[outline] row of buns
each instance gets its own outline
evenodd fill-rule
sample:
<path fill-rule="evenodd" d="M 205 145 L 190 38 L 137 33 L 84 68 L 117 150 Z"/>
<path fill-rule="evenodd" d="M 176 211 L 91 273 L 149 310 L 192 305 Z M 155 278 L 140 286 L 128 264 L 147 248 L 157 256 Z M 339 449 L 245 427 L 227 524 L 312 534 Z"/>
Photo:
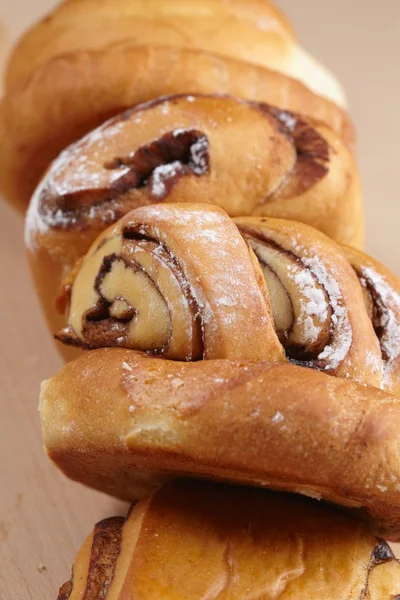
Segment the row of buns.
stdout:
<path fill-rule="evenodd" d="M 0 111 L 0 191 L 26 215 L 25 239 L 34 282 L 52 334 L 67 363 L 59 373 L 41 385 L 40 412 L 44 445 L 49 458 L 68 478 L 133 504 L 126 519 L 114 516 L 97 524 L 77 554 L 70 580 L 60 588 L 58 600 L 156 600 L 169 598 L 187 600 L 396 600 L 400 595 L 400 567 L 386 541 L 400 541 L 400 399 L 400 280 L 383 265 L 364 253 L 363 203 L 355 152 L 355 134 L 341 86 L 333 76 L 301 48 L 287 19 L 268 0 L 66 0 L 22 37 L 9 59 Z"/>

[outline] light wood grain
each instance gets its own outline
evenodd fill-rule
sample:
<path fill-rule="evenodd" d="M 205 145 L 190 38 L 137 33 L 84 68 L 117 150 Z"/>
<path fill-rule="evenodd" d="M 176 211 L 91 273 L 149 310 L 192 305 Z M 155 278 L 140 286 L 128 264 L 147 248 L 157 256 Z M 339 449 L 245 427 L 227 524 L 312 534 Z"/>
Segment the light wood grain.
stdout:
<path fill-rule="evenodd" d="M 39 382 L 57 371 L 61 365 L 61 360 L 55 353 L 52 341 L 44 325 L 31 285 L 24 254 L 21 219 L 2 203 L 0 207 L 0 221 L 3 225 L 0 240 L 0 279 L 2 283 L 0 297 L 1 330 L 0 343 L 1 366 L 0 371 L 1 398 L 0 411 L 1 432 L 0 439 L 0 463 L 1 483 L 0 506 L 0 594 L 1 600 L 55 599 L 58 587 L 68 576 L 75 552 L 96 520 L 115 514 L 123 514 L 126 507 L 116 501 L 90 491 L 68 481 L 49 463 L 43 451 L 37 410 Z"/>
<path fill-rule="evenodd" d="M 0 23 L 0 74 L 3 72 L 7 56 L 7 53 L 9 45 L 9 35 L 5 25 L 1 20 Z M 0 98 L 3 92 L 3 82 L 0 78 Z"/>
<path fill-rule="evenodd" d="M 1 386 L 0 413 L 0 600 L 55 600 L 59 585 L 68 578 L 71 564 L 76 551 L 96 520 L 114 514 L 122 514 L 125 508 L 122 504 L 65 480 L 47 460 L 42 449 L 37 411 L 39 382 L 57 372 L 61 364 L 43 322 L 30 280 L 24 254 L 22 219 L 4 204 L 0 202 L 0 321 L 0 382 Z M 379 7 L 373 2 L 339 0 L 329 3 L 318 0 L 281 0 L 280 4 L 294 21 L 304 44 L 334 68 L 347 87 L 360 138 L 360 165 L 364 183 L 368 221 L 368 247 L 400 275 L 400 257 L 398 251 L 400 205 L 399 198 L 400 186 L 397 145 L 400 135 L 400 123 L 397 113 L 400 102 L 400 78 L 398 74 L 400 3 L 396 0 L 381 0 Z M 15 0 L 0 7 L 14 37 L 35 16 L 55 3 L 51 0 Z"/>

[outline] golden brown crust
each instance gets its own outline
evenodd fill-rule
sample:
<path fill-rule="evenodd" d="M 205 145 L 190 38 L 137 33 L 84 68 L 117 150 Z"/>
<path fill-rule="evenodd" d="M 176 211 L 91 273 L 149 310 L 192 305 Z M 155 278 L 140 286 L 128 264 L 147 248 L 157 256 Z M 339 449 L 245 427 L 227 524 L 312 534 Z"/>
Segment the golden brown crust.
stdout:
<path fill-rule="evenodd" d="M 60 154 L 51 166 L 33 198 L 30 218 L 35 220 L 37 228 L 80 231 L 103 226 L 116 220 L 129 210 L 141 205 L 163 201 L 191 201 L 195 194 L 197 202 L 211 202 L 210 198 L 232 216 L 258 214 L 267 216 L 281 210 L 285 216 L 315 224 L 333 238 L 356 245 L 362 244 L 361 201 L 357 170 L 353 159 L 335 134 L 322 123 L 261 103 L 247 102 L 230 97 L 177 95 L 157 99 L 115 117 Z M 244 131 L 251 141 L 249 145 L 242 145 Z M 175 167 L 174 173 L 163 173 L 166 166 Z M 312 204 L 312 210 L 304 210 Z"/>
<path fill-rule="evenodd" d="M 58 55 L 81 50 L 99 49 L 119 42 L 134 41 L 136 45 L 155 45 L 161 41 L 169 46 L 200 49 L 280 70 L 280 64 L 285 65 L 285 60 L 295 42 L 294 33 L 285 17 L 269 2 L 254 0 L 212 0 L 192 1 L 184 7 L 178 3 L 164 0 L 80 0 L 78 4 L 62 3 L 51 13 L 25 33 L 11 56 L 6 75 L 7 85 L 11 86 L 19 79 L 29 74 L 42 64 Z M 261 28 L 262 20 L 268 22 L 268 32 Z"/>
<path fill-rule="evenodd" d="M 115 220 L 126 211 L 126 204 L 131 209 L 145 204 L 180 198 L 183 203 L 195 192 L 197 202 L 210 202 L 210 197 L 218 196 L 213 200 L 233 216 L 268 212 L 268 204 L 290 200 L 292 204 L 310 201 L 311 190 L 328 205 L 340 202 L 335 208 L 337 220 L 343 218 L 341 205 L 357 203 L 359 192 L 356 186 L 343 187 L 342 179 L 355 179 L 356 170 L 354 162 L 335 136 L 327 142 L 328 128 L 321 123 L 265 104 L 245 101 L 226 96 L 176 95 L 156 99 L 112 119 L 63 152 L 53 163 L 35 194 L 34 202 L 42 227 L 82 230 L 114 218 L 103 214 L 113 212 Z M 312 223 L 320 211 L 326 215 L 326 208 L 315 203 L 314 213 L 303 217 Z M 176 165 L 176 173 L 168 177 L 160 170 L 169 165 Z M 244 147 L 242 141 L 244 130 L 251 141 L 251 145 Z"/>
<path fill-rule="evenodd" d="M 257 490 L 234 488 L 196 482 L 174 482 L 161 487 L 149 500 L 139 503 L 131 510 L 123 528 L 121 551 L 116 560 L 113 578 L 104 595 L 105 600 L 131 600 L 138 598 L 145 600 L 188 598 L 194 600 L 213 597 L 220 600 L 252 598 L 273 600 L 318 599 L 374 600 L 390 598 L 400 589 L 400 565 L 386 543 L 376 538 L 361 521 L 340 513 L 331 507 L 304 499 Z M 74 566 L 85 564 L 89 576 L 91 567 L 87 559 L 90 550 L 87 546 L 77 557 Z M 82 597 L 73 591 L 70 600 Z M 378 592 L 387 592 L 379 597 Z"/>
<path fill-rule="evenodd" d="M 346 113 L 336 105 L 313 94 L 299 82 L 279 73 L 248 64 L 194 50 L 159 47 L 140 47 L 133 44 L 125 43 L 102 50 L 82 51 L 57 57 L 41 66 L 28 78 L 19 82 L 10 89 L 0 105 L 0 128 L 4 129 L 0 149 L 0 178 L 1 190 L 8 199 L 25 207 L 39 179 L 60 151 L 108 118 L 130 107 L 163 95 L 184 93 L 226 94 L 270 103 L 284 110 L 290 110 L 308 115 L 325 123 L 351 146 L 353 138 L 352 126 Z"/>
<path fill-rule="evenodd" d="M 352 265 L 360 281 L 364 294 L 365 303 L 380 344 L 384 368 L 384 387 L 399 397 L 400 393 L 400 280 L 386 267 L 373 258 L 354 248 L 344 247 L 344 251 L 349 261 Z"/>
<path fill-rule="evenodd" d="M 276 336 L 267 291 L 257 260 L 232 221 L 220 208 L 210 205 L 186 204 L 166 204 L 139 208 L 130 213 L 109 229 L 93 244 L 78 273 L 72 287 L 67 327 L 57 337 L 62 341 L 87 348 L 112 347 L 127 347 L 178 360 L 194 360 L 218 358 L 249 360 L 284 360 L 283 351 Z"/>
<path fill-rule="evenodd" d="M 32 72 L 41 65 L 57 56 L 84 50 L 100 50 L 117 43 L 128 42 L 143 46 L 163 44 L 168 47 L 206 51 L 222 57 L 236 59 L 278 71 L 298 79 L 318 94 L 333 100 L 341 105 L 345 103 L 343 90 L 331 74 L 297 45 L 293 31 L 287 20 L 274 5 L 265 0 L 192 0 L 188 3 L 165 0 L 80 0 L 79 4 L 63 3 L 48 16 L 26 33 L 13 53 L 7 73 L 7 82 L 9 86 Z"/>
<path fill-rule="evenodd" d="M 367 519 L 379 536 L 400 540 L 399 448 L 400 406 L 399 400 L 378 390 L 289 364 L 202 361 L 197 363 L 178 363 L 150 357 L 129 350 L 105 349 L 84 354 L 43 386 L 41 401 L 41 416 L 45 444 L 49 457 L 71 478 L 126 500 L 145 495 L 166 476 L 182 474 L 263 486 L 321 497 L 354 509 Z"/>
<path fill-rule="evenodd" d="M 225 98 L 184 96 L 157 100 L 115 119 L 60 155 L 33 196 L 26 223 L 26 239 L 34 278 L 53 334 L 64 325 L 56 311 L 54 298 L 58 295 L 61 281 L 87 251 L 100 232 L 136 206 L 163 201 L 174 202 L 215 202 L 231 215 L 260 214 L 303 220 L 320 228 L 333 238 L 362 245 L 363 219 L 358 175 L 352 157 L 332 131 L 322 124 L 262 105 Z M 251 147 L 241 144 L 244 130 L 251 140 Z"/>
<path fill-rule="evenodd" d="M 321 233 L 303 224 L 284 220 L 253 217 L 235 219 L 235 225 L 222 210 L 211 205 L 191 204 L 160 204 L 135 209 L 101 235 L 92 246 L 73 280 L 69 278 L 70 298 L 67 314 L 67 326 L 56 337 L 62 342 L 84 348 L 125 347 L 177 360 L 225 359 L 284 361 L 284 349 L 288 360 L 334 375 L 381 387 L 383 371 L 380 347 L 369 317 L 364 307 L 360 284 L 340 247 Z"/>

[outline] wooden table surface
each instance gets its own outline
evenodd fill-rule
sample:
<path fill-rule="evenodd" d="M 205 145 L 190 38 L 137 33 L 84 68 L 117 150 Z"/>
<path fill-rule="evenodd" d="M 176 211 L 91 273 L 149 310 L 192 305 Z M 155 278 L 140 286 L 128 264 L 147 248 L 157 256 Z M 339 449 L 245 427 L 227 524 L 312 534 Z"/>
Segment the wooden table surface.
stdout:
<path fill-rule="evenodd" d="M 47 461 L 42 448 L 37 407 L 40 381 L 53 375 L 62 365 L 44 324 L 30 279 L 24 255 L 22 218 L 4 203 L 0 201 L 0 317 L 1 321 L 0 352 L 0 424 L 0 600 L 55 600 L 59 585 L 68 578 L 72 560 L 81 542 L 96 520 L 125 511 L 123 504 L 68 481 Z M 280 0 L 280 4 L 297 26 L 302 43 L 328 64 L 341 78 L 347 90 L 353 115 L 359 131 L 359 161 L 364 186 L 367 216 L 368 249 L 400 275 L 400 257 L 398 253 L 400 172 L 398 145 L 400 138 L 400 122 L 398 111 L 400 104 L 400 78 L 398 68 L 400 49 L 400 2 L 396 0 L 381 0 L 379 7 L 370 0 L 338 0 L 329 3 L 318 0 Z M 0 6 L 0 19 L 6 20 L 11 40 L 38 15 L 55 4 L 52 0 L 15 0 Z"/>

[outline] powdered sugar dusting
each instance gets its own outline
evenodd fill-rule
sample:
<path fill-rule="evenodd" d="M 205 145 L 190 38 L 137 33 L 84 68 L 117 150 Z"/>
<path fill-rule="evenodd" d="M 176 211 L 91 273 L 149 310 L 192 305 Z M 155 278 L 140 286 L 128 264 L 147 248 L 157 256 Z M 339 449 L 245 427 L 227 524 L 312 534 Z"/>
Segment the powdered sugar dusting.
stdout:
<path fill-rule="evenodd" d="M 387 486 L 378 484 L 377 485 L 376 487 L 383 493 L 387 492 L 388 488 Z"/>
<path fill-rule="evenodd" d="M 274 416 L 272 419 L 272 422 L 275 424 L 279 424 L 285 420 L 285 418 L 283 414 L 282 413 L 278 411 Z"/>
<path fill-rule="evenodd" d="M 328 307 L 324 292 L 315 285 L 315 281 L 313 276 L 309 271 L 305 270 L 299 272 L 293 267 L 289 267 L 289 274 L 292 272 L 293 279 L 302 295 L 308 300 L 302 304 L 302 311 L 298 318 L 298 322 L 303 326 L 305 334 L 311 343 L 317 340 L 320 332 L 320 327 L 315 325 L 314 317 L 323 322 L 328 318 Z"/>
<path fill-rule="evenodd" d="M 53 162 L 43 181 L 38 187 L 32 198 L 26 221 L 26 240 L 29 247 L 34 246 L 36 233 L 46 233 L 49 229 L 73 227 L 81 220 L 82 214 L 73 209 L 58 209 L 53 200 L 47 204 L 47 198 L 60 198 L 75 194 L 107 190 L 130 172 L 131 166 L 122 164 L 115 168 L 104 168 L 112 155 L 113 149 L 117 152 L 116 140 L 119 136 L 124 137 L 123 129 L 126 125 L 126 119 L 113 118 L 61 152 Z M 168 192 L 166 182 L 179 173 L 201 175 L 208 171 L 208 141 L 206 136 L 201 136 L 190 146 L 190 161 L 188 165 L 176 161 L 159 167 L 148 177 L 148 182 L 153 185 L 151 190 L 155 198 L 161 198 Z M 107 224 L 115 221 L 116 212 L 103 214 L 110 202 L 99 203 L 87 209 L 83 209 L 84 217 L 90 219 L 100 219 Z M 131 117 L 135 124 L 141 124 L 143 111 L 152 106 L 153 102 L 137 107 L 136 111 L 128 111 L 127 116 Z M 167 115 L 170 110 L 169 98 L 164 98 L 160 111 Z M 173 131 L 174 138 L 190 131 L 180 128 Z M 186 100 L 192 103 L 196 98 L 189 95 Z M 118 201 L 113 199 L 113 206 Z"/>
<path fill-rule="evenodd" d="M 379 325 L 383 330 L 383 334 L 380 340 L 382 350 L 388 360 L 395 360 L 400 354 L 400 324 L 399 320 L 400 310 L 400 297 L 387 282 L 383 276 L 375 271 L 372 267 L 363 267 L 360 272 L 365 280 L 361 279 L 361 283 L 366 286 L 368 281 L 376 292 L 380 299 L 380 304 L 381 312 Z"/>
<path fill-rule="evenodd" d="M 152 182 L 151 191 L 152 195 L 158 198 L 161 198 L 166 195 L 167 191 L 167 187 L 166 185 L 167 181 L 179 174 L 182 173 L 183 167 L 182 163 L 178 161 L 173 162 L 165 165 L 161 165 L 157 167 L 153 172 L 152 177 Z"/>
<path fill-rule="evenodd" d="M 186 130 L 182 128 L 178 128 L 173 131 L 173 137 L 178 137 L 183 134 L 186 133 L 187 130 Z"/>
<path fill-rule="evenodd" d="M 306 297 L 307 301 L 304 305 L 300 318 L 303 325 L 308 332 L 311 340 L 317 340 L 318 328 L 314 321 L 314 317 L 325 322 L 329 315 L 328 310 L 330 306 L 332 312 L 330 325 L 331 341 L 318 356 L 316 359 L 325 363 L 324 370 L 333 371 L 339 367 L 346 357 L 351 347 L 353 336 L 352 329 L 345 303 L 339 286 L 333 274 L 332 267 L 327 268 L 318 256 L 317 250 L 311 255 L 310 251 L 302 247 L 298 239 L 294 237 L 292 241 L 298 255 L 304 255 L 300 259 L 306 270 L 293 276 L 294 281 L 299 287 L 300 292 Z M 316 288 L 315 279 L 319 283 L 323 290 Z M 329 297 L 327 302 L 325 294 Z"/>
<path fill-rule="evenodd" d="M 190 154 L 191 158 L 192 168 L 195 174 L 201 175 L 207 172 L 208 168 L 207 155 L 209 147 L 208 141 L 206 137 L 202 136 L 191 146 L 190 150 Z"/>
<path fill-rule="evenodd" d="M 116 138 L 124 124 L 122 121 L 107 122 L 63 151 L 52 164 L 51 169 L 47 177 L 48 181 L 54 189 L 57 195 L 69 194 L 92 188 L 98 188 L 106 183 L 108 185 L 113 183 L 129 171 L 129 167 L 112 170 L 99 169 L 99 165 L 102 161 L 100 154 L 103 148 L 112 140 Z M 68 177 L 66 175 L 68 169 Z"/>
<path fill-rule="evenodd" d="M 316 256 L 311 258 L 302 258 L 302 262 L 307 266 L 327 292 L 332 310 L 331 323 L 331 331 L 335 334 L 331 344 L 326 346 L 324 350 L 319 354 L 318 359 L 326 362 L 325 370 L 335 370 L 345 358 L 351 346 L 352 340 L 352 330 L 348 315 L 338 283 L 322 262 Z"/>
<path fill-rule="evenodd" d="M 174 379 L 173 379 L 171 383 L 172 387 L 176 389 L 182 387 L 184 385 L 184 381 L 182 379 L 176 378 Z"/>
<path fill-rule="evenodd" d="M 242 343 L 242 340 L 235 340 L 235 330 L 241 330 L 244 318 L 254 318 L 254 327 L 264 327 L 261 321 L 262 311 L 252 311 L 251 306 L 255 306 L 262 302 L 260 288 L 255 283 L 249 263 L 250 259 L 246 244 L 229 218 L 220 210 L 213 207 L 187 210 L 182 206 L 161 206 L 152 206 L 152 222 L 158 221 L 157 227 L 152 226 L 152 234 L 165 242 L 172 254 L 174 247 L 173 239 L 180 239 L 180 247 L 187 234 L 189 237 L 184 256 L 180 254 L 177 259 L 184 273 L 188 288 L 199 309 L 198 317 L 201 322 L 206 349 L 210 348 L 210 344 L 222 345 L 228 330 L 232 340 L 230 346 L 233 351 L 237 343 Z M 165 237 L 163 224 L 164 220 L 174 223 L 174 233 L 171 239 L 171 232 Z M 211 267 L 205 271 L 201 269 L 200 256 L 208 260 Z M 196 232 L 194 239 L 192 231 Z"/>
<path fill-rule="evenodd" d="M 26 217 L 25 226 L 25 238 L 27 246 L 31 248 L 34 242 L 35 232 L 45 233 L 52 228 L 69 227 L 73 226 L 78 222 L 78 218 L 73 211 L 54 210 L 50 205 L 47 209 L 42 206 L 42 198 L 49 188 L 52 196 L 60 196 L 77 193 L 89 189 L 98 189 L 103 185 L 108 186 L 124 175 L 129 169 L 106 170 L 98 168 L 99 153 L 104 146 L 109 143 L 109 139 L 114 138 L 123 126 L 123 122 L 110 120 L 61 152 L 51 165 L 46 175 L 33 194 Z M 110 214 L 102 216 L 104 222 L 109 223 Z M 105 207 L 92 207 L 101 213 Z"/>
<path fill-rule="evenodd" d="M 153 171 L 151 179 L 151 194 L 157 198 L 161 198 L 165 196 L 167 192 L 167 182 L 177 176 L 188 172 L 188 167 L 196 175 L 202 175 L 208 171 L 208 154 L 209 144 L 206 136 L 201 136 L 190 146 L 190 157 L 189 164 L 185 166 L 182 162 L 177 161 L 164 165 L 160 165 Z M 181 129 L 177 129 L 172 133 L 175 138 L 187 132 L 187 130 Z"/>
<path fill-rule="evenodd" d="M 260 17 L 256 22 L 256 27 L 262 31 L 270 31 L 270 30 L 275 28 L 277 23 L 273 20 L 269 18 L 264 16 L 265 17 Z"/>
<path fill-rule="evenodd" d="M 289 112 L 284 111 L 280 111 L 282 112 L 279 112 L 279 119 L 285 126 L 290 132 L 294 132 L 297 123 L 297 119 L 294 115 Z"/>

